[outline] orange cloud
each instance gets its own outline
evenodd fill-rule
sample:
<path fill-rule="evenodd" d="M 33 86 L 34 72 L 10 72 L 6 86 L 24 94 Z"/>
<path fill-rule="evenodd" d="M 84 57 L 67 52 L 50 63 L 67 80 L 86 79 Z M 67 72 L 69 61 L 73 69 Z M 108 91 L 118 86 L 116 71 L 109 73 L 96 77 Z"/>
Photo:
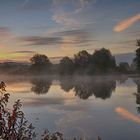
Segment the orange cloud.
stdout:
<path fill-rule="evenodd" d="M 140 118 L 136 116 L 130 112 L 125 109 L 121 107 L 117 107 L 115 110 L 116 112 L 124 118 L 132 121 L 140 124 Z"/>
<path fill-rule="evenodd" d="M 128 28 L 132 25 L 139 20 L 140 20 L 140 14 L 138 14 L 134 16 L 124 20 L 115 26 L 114 29 L 115 32 L 120 32 Z"/>

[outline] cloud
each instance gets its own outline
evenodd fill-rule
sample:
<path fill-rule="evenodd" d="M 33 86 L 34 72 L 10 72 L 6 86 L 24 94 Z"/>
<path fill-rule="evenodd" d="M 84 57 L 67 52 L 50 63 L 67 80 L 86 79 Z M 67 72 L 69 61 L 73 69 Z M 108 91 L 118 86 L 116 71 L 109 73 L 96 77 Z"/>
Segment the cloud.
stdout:
<path fill-rule="evenodd" d="M 2 44 L 0 44 L 0 48 L 4 48 L 7 47 Z"/>
<path fill-rule="evenodd" d="M 27 5 L 29 1 L 30 0 L 25 0 L 23 4 L 22 5 L 23 7 Z"/>
<path fill-rule="evenodd" d="M 56 36 L 60 36 L 63 37 L 63 44 L 78 44 L 76 45 L 80 44 L 78 45 L 84 44 L 88 42 L 94 41 L 96 40 L 91 39 L 90 33 L 86 30 L 80 29 L 75 30 L 77 29 L 73 30 L 69 30 L 60 32 L 54 33 Z"/>
<path fill-rule="evenodd" d="M 51 18 L 57 23 L 62 24 L 68 26 L 76 26 L 76 27 L 80 25 L 80 22 L 77 21 L 71 17 L 68 18 L 68 15 L 62 13 L 60 14 L 56 14 Z"/>
<path fill-rule="evenodd" d="M 115 32 L 120 32 L 125 30 L 131 26 L 136 22 L 139 20 L 140 20 L 140 14 L 138 14 L 134 16 L 124 20 L 115 26 L 114 29 Z"/>
<path fill-rule="evenodd" d="M 140 118 L 136 116 L 127 110 L 121 107 L 117 107 L 115 110 L 116 112 L 124 118 L 130 120 L 139 124 L 140 124 Z"/>
<path fill-rule="evenodd" d="M 15 51 L 11 53 L 15 53 L 26 54 L 33 54 L 37 52 L 34 51 Z"/>
<path fill-rule="evenodd" d="M 14 38 L 14 35 L 13 35 L 8 27 L 0 27 L 0 41 L 3 41 L 8 40 Z"/>
<path fill-rule="evenodd" d="M 54 11 L 52 18 L 52 20 L 56 22 L 57 23 L 61 24 L 68 27 L 75 27 L 84 26 L 90 23 L 94 23 L 92 18 L 88 16 L 87 15 L 87 11 L 91 8 L 92 10 L 92 6 L 95 2 L 95 0 L 53 0 L 53 13 Z M 70 8 L 67 8 L 68 7 Z"/>
<path fill-rule="evenodd" d="M 20 8 L 23 10 L 30 11 L 34 10 L 33 11 L 39 10 L 40 12 L 40 10 L 43 11 L 41 10 L 45 11 L 43 10 L 47 11 L 45 10 L 49 11 L 52 6 L 52 3 L 50 1 L 52 0 L 46 0 L 48 1 L 44 0 L 39 1 L 35 0 L 24 0 L 22 3 Z"/>
<path fill-rule="evenodd" d="M 33 36 L 21 37 L 20 39 L 25 42 L 29 44 L 27 45 L 71 45 L 69 46 L 73 45 L 75 47 L 74 45 L 78 46 L 79 45 L 85 45 L 83 44 L 88 43 L 96 40 L 91 39 L 90 32 L 86 30 L 79 29 L 75 30 L 77 29 L 73 30 L 67 30 L 59 32 L 54 32 L 48 35 L 52 37 L 35 36 Z"/>
<path fill-rule="evenodd" d="M 118 41 L 110 41 L 110 43 L 112 46 L 116 46 L 117 45 L 117 46 L 120 46 L 120 45 L 128 45 L 129 46 L 132 47 L 132 46 L 130 46 L 130 43 L 131 45 L 135 45 L 136 44 L 136 39 L 121 40 L 118 42 Z M 123 47 L 121 46 L 121 47 Z M 113 48 L 114 48 L 114 47 Z"/>
<path fill-rule="evenodd" d="M 73 30 L 69 30 L 58 32 L 57 31 L 56 35 L 66 36 L 70 36 L 73 35 L 71 36 L 76 35 L 80 35 L 83 34 L 81 35 L 85 34 L 83 35 L 87 34 L 87 31 L 82 29 L 81 30 L 79 29 L 75 30 L 77 29 Z"/>
<path fill-rule="evenodd" d="M 77 13 L 81 11 L 82 11 L 83 7 L 84 9 L 86 5 L 87 6 L 89 4 L 89 0 L 79 0 L 80 4 L 79 8 L 74 11 Z"/>
<path fill-rule="evenodd" d="M 60 37 L 48 37 L 34 36 L 30 36 L 26 37 L 23 37 L 20 39 L 30 44 L 27 45 L 47 45 L 58 44 L 62 43 L 62 38 Z"/>
<path fill-rule="evenodd" d="M 132 38 L 132 35 L 135 39 L 138 38 L 140 35 L 139 26 L 137 29 L 135 26 L 135 30 L 131 31 L 128 31 L 123 34 L 129 37 L 131 36 Z M 137 40 L 135 40 L 135 41 L 136 41 Z"/>

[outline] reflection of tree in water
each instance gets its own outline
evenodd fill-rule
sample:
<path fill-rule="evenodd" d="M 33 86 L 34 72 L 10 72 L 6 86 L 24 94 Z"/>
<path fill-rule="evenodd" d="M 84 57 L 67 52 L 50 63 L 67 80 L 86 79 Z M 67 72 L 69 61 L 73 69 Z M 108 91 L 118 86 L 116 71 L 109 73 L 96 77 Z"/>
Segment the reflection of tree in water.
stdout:
<path fill-rule="evenodd" d="M 136 104 L 138 105 L 137 110 L 139 114 L 140 112 L 140 79 L 133 79 L 133 80 L 137 86 L 137 93 L 135 93 L 136 99 Z"/>
<path fill-rule="evenodd" d="M 52 83 L 52 80 L 51 79 L 39 78 L 34 78 L 33 80 L 32 78 L 31 84 L 32 82 L 32 86 L 31 91 L 32 91 L 37 94 L 44 94 L 48 92 Z"/>
<path fill-rule="evenodd" d="M 73 78 L 69 77 L 64 77 L 66 78 L 61 78 L 60 82 L 61 81 L 60 83 L 61 89 L 65 91 L 65 92 L 69 92 L 72 88 L 73 89 L 74 86 L 73 81 L 74 83 Z"/>
<path fill-rule="evenodd" d="M 90 80 L 80 84 L 76 86 L 75 87 L 76 96 L 78 96 L 83 99 L 87 99 L 94 94 L 95 97 L 98 98 L 105 99 L 110 98 L 113 90 L 115 90 L 116 84 L 116 82 L 111 80 L 106 80 L 102 79 L 98 81 L 94 80 Z"/>
<path fill-rule="evenodd" d="M 95 97 L 98 98 L 105 99 L 110 98 L 113 91 L 114 89 L 115 91 L 116 85 L 116 81 L 114 80 L 110 80 L 101 78 L 97 80 L 96 79 L 88 78 L 84 78 L 86 79 L 78 78 L 80 79 L 76 78 L 78 79 L 71 79 L 73 80 L 66 79 L 62 81 L 61 82 L 61 88 L 66 91 L 68 92 L 70 89 L 74 89 L 75 95 L 76 96 L 77 96 L 82 99 L 87 99 L 94 94 Z"/>
<path fill-rule="evenodd" d="M 77 80 L 74 85 L 75 96 L 77 96 L 82 99 L 87 99 L 91 96 L 93 95 L 92 84 L 92 80 L 90 79 L 85 79 L 87 80 L 84 79 L 82 80 L 77 81 L 79 80 Z"/>
<path fill-rule="evenodd" d="M 97 98 L 105 99 L 110 98 L 113 91 L 115 90 L 116 86 L 116 81 L 112 80 L 102 79 L 98 81 L 95 81 L 93 87 L 94 96 Z"/>
<path fill-rule="evenodd" d="M 121 84 L 125 83 L 128 79 L 129 77 L 126 75 L 124 76 L 117 77 L 117 81 Z"/>

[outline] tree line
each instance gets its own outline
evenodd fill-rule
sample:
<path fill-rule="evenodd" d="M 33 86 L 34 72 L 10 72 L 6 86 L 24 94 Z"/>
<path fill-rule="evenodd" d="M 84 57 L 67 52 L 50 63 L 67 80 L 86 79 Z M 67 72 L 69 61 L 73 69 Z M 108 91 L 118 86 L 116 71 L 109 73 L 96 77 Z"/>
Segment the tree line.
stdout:
<path fill-rule="evenodd" d="M 103 73 L 112 72 L 115 70 L 116 66 L 116 62 L 115 58 L 108 49 L 103 48 L 99 50 L 96 50 L 93 54 L 89 54 L 86 50 L 83 50 L 74 55 L 74 58 L 72 59 L 69 57 L 68 56 L 64 57 L 61 59 L 59 64 L 52 64 L 48 57 L 45 55 L 40 54 L 36 54 L 30 59 L 31 61 L 31 66 L 30 71 L 37 74 L 38 72 L 39 74 L 55 72 L 63 75 L 80 74 L 90 74 Z"/>
<path fill-rule="evenodd" d="M 115 58 L 112 54 L 110 50 L 105 48 L 102 48 L 94 51 L 94 53 L 90 54 L 85 50 L 80 51 L 76 54 L 74 54 L 73 58 L 67 57 L 69 56 L 64 57 L 60 60 L 59 64 L 53 64 L 46 55 L 42 54 L 36 54 L 31 57 L 30 62 L 29 64 L 25 63 L 24 64 L 20 63 L 9 62 L 1 63 L 0 66 L 0 73 L 13 74 L 33 74 L 37 75 L 44 74 L 53 74 L 68 75 L 72 75 L 77 74 L 81 75 L 86 74 L 84 75 L 104 74 L 116 74 L 121 73 L 126 74 L 135 73 L 139 73 L 140 71 L 140 39 L 136 41 L 136 45 L 139 47 L 136 50 L 136 56 L 134 59 L 132 64 L 130 65 L 126 62 L 120 62 L 118 65 Z"/>
<path fill-rule="evenodd" d="M 56 72 L 63 75 L 80 74 L 87 74 L 102 73 L 113 72 L 116 66 L 116 62 L 115 58 L 108 49 L 103 48 L 99 50 L 96 50 L 93 54 L 89 54 L 86 50 L 83 50 L 74 55 L 74 58 L 72 59 L 67 56 L 62 58 L 60 61 L 61 62 L 57 65 L 52 64 L 49 59 L 46 55 L 39 54 L 35 54 L 30 60 L 31 60 L 31 66 L 30 70 L 35 73 L 50 73 L 55 71 L 56 69 Z"/>
<path fill-rule="evenodd" d="M 138 49 L 136 51 L 136 56 L 134 60 L 133 61 L 133 68 L 132 70 L 127 62 L 120 62 L 118 65 L 116 62 L 115 56 L 112 55 L 110 50 L 108 49 L 102 48 L 98 50 L 95 50 L 93 54 L 90 54 L 85 50 L 80 51 L 76 54 L 75 54 L 73 58 L 67 57 L 69 56 L 64 57 L 60 60 L 59 64 L 52 64 L 48 57 L 46 55 L 40 54 L 35 54 L 30 60 L 31 64 L 30 68 L 30 72 L 34 74 L 43 74 L 50 73 L 55 74 L 55 73 L 63 75 L 82 74 L 86 74 L 90 75 L 95 74 L 120 73 L 133 73 L 140 72 L 140 38 L 137 42 Z"/>

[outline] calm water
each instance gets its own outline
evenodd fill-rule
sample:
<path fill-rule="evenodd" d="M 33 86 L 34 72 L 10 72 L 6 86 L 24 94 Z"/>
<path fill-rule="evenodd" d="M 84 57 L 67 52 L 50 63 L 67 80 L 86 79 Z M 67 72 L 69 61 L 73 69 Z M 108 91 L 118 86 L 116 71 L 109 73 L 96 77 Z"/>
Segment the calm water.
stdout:
<path fill-rule="evenodd" d="M 36 127 L 37 131 L 40 135 L 43 130 L 47 128 L 52 131 L 59 131 L 64 133 L 65 137 L 76 136 L 80 136 L 89 140 L 93 140 L 95 138 L 99 135 L 105 140 L 140 140 L 140 78 L 116 77 L 67 77 L 63 78 L 53 77 L 38 78 L 32 77 L 17 77 L 1 76 L 1 80 L 5 81 L 7 85 L 7 91 L 11 93 L 11 99 L 10 104 L 12 104 L 15 100 L 20 98 L 23 104 L 23 109 L 25 112 L 27 117 Z"/>

